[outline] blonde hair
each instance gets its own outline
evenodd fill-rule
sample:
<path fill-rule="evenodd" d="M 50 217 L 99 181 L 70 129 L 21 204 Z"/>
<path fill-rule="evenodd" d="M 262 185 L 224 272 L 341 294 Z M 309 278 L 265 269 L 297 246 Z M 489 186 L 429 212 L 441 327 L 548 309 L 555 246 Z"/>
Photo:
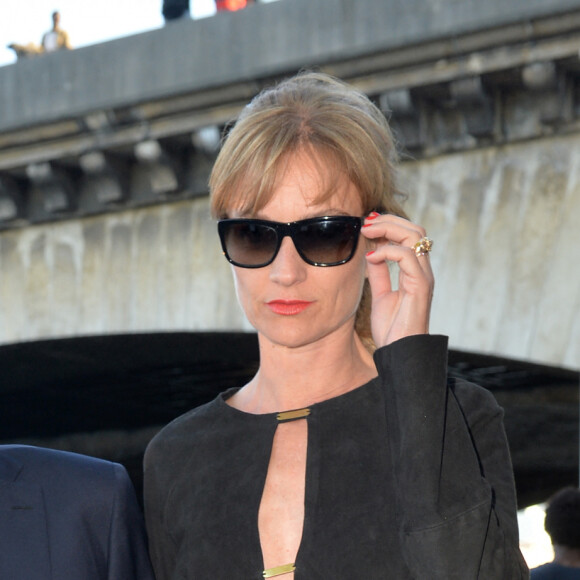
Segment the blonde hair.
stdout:
<path fill-rule="evenodd" d="M 209 182 L 212 216 L 219 218 L 228 217 L 233 209 L 252 216 L 265 206 L 272 197 L 277 181 L 282 174 L 289 156 L 306 151 L 313 153 L 312 157 L 336 170 L 333 175 L 346 175 L 359 191 L 364 215 L 374 211 L 406 217 L 398 201 L 401 196 L 395 185 L 397 155 L 393 137 L 384 115 L 366 96 L 338 79 L 322 73 L 303 72 L 261 92 L 247 105 L 225 139 L 212 171 Z M 370 325 L 370 287 L 366 280 L 355 321 L 355 329 L 367 347 L 373 349 Z M 313 203 L 321 203 L 332 194 L 333 187 L 325 187 Z"/>

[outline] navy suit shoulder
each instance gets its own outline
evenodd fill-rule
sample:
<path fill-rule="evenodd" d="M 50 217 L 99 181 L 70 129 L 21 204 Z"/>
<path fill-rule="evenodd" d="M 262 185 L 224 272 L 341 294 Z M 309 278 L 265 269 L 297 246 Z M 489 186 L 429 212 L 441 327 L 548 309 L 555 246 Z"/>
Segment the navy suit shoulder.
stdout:
<path fill-rule="evenodd" d="M 67 488 L 74 480 L 75 484 L 85 482 L 96 482 L 107 487 L 116 486 L 115 470 L 125 471 L 121 465 L 108 461 L 76 453 L 45 448 L 23 445 L 0 445 L 0 479 L 7 479 L 12 477 L 14 481 L 42 481 L 47 479 L 62 482 Z"/>
<path fill-rule="evenodd" d="M 142 517 L 131 482 L 125 469 L 119 464 L 79 454 L 29 446 L 5 445 L 0 447 L 0 507 L 6 516 L 0 519 L 0 576 L 17 580 L 35 578 L 67 580 L 153 580 Z"/>

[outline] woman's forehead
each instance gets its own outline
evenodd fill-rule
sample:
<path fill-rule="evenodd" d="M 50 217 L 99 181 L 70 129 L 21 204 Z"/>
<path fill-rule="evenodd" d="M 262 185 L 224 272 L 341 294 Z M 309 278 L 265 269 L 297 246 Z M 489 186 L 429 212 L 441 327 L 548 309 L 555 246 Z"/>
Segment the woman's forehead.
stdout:
<path fill-rule="evenodd" d="M 363 205 L 357 190 L 349 180 L 345 183 L 339 184 L 337 188 L 319 189 L 309 189 L 305 187 L 295 187 L 291 184 L 283 184 L 279 187 L 273 189 L 268 196 L 263 196 L 258 200 L 262 203 L 246 203 L 238 205 L 228 214 L 240 217 L 259 217 L 271 212 L 292 214 L 296 220 L 321 215 L 362 215 Z"/>
<path fill-rule="evenodd" d="M 255 214 L 271 203 L 280 202 L 280 198 L 292 198 L 307 207 L 326 206 L 343 206 L 362 205 L 360 194 L 335 156 L 322 153 L 312 148 L 297 151 L 280 159 L 270 179 L 246 179 L 240 190 L 244 192 L 238 199 L 238 205 L 230 209 L 247 214 Z"/>

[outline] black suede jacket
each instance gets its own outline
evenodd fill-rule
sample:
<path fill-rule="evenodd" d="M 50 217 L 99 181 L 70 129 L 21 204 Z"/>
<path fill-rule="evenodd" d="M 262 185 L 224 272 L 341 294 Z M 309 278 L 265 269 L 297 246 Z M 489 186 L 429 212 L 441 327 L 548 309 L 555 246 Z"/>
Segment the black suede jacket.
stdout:
<path fill-rule="evenodd" d="M 528 578 L 528 571 L 519 551 L 513 474 L 502 422 L 502 411 L 488 391 L 469 383 L 447 380 L 447 338 L 424 335 L 405 338 L 374 353 L 379 377 L 352 391 L 310 407 L 306 474 L 305 517 L 302 540 L 296 560 L 295 580 L 512 580 Z M 244 413 L 226 404 L 229 392 L 173 421 L 154 438 L 147 451 L 145 462 L 145 506 L 151 553 L 158 580 L 260 580 L 263 566 L 258 529 L 258 512 L 278 420 L 276 413 L 257 415 Z"/>

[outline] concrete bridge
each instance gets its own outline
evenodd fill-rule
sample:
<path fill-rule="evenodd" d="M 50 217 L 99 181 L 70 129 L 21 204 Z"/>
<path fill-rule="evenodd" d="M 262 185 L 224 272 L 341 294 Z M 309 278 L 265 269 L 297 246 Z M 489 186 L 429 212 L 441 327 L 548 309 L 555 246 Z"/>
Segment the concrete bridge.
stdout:
<path fill-rule="evenodd" d="M 207 179 L 222 129 L 261 88 L 304 67 L 315 67 L 345 79 L 372 96 L 390 118 L 402 148 L 401 182 L 408 193 L 407 211 L 425 226 L 435 242 L 432 260 L 437 280 L 432 331 L 449 334 L 457 359 L 456 371 L 485 367 L 502 388 L 519 372 L 524 387 L 532 369 L 553 373 L 543 386 L 556 385 L 549 400 L 556 417 L 566 415 L 567 437 L 577 441 L 577 389 L 580 364 L 580 272 L 575 255 L 580 247 L 580 60 L 580 0 L 409 0 L 389 2 L 382 0 L 284 0 L 198 21 L 179 21 L 159 30 L 69 52 L 44 55 L 0 68 L 0 343 L 137 332 L 250 331 L 237 305 L 226 261 L 221 257 L 214 225 L 208 215 Z M 576 469 L 578 454 L 575 442 L 557 456 L 569 473 Z M 505 400 L 524 417 L 531 407 L 505 393 Z M 527 366 L 511 370 L 505 359 L 520 361 Z M 512 437 L 527 438 L 520 421 Z M 562 445 L 556 437 L 548 444 L 552 453 Z"/>

